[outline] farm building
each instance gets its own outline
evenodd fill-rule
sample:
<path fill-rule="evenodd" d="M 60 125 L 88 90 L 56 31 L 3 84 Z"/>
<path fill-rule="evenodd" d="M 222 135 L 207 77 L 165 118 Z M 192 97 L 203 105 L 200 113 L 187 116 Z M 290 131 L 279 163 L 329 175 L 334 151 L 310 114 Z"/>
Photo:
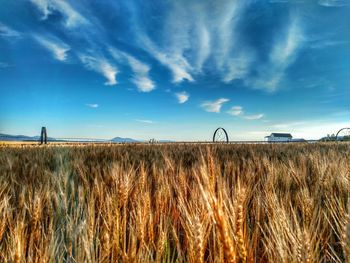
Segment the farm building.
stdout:
<path fill-rule="evenodd" d="M 288 142 L 292 141 L 292 135 L 289 133 L 271 133 L 271 135 L 269 136 L 265 136 L 265 141 L 270 142 Z"/>

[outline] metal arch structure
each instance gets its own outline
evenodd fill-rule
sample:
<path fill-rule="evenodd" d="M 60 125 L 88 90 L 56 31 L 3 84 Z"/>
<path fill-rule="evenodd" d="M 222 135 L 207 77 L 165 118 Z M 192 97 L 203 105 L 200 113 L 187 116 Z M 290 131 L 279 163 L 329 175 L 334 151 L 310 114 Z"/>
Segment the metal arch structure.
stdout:
<path fill-rule="evenodd" d="M 228 143 L 229 142 L 229 138 L 227 133 L 225 129 L 221 127 L 220 127 L 216 129 L 213 135 L 213 142 L 224 142 Z"/>
<path fill-rule="evenodd" d="M 339 134 L 343 131 L 348 130 L 348 134 L 350 135 L 350 128 L 343 128 L 339 130 L 336 135 L 336 142 L 338 139 Z"/>
<path fill-rule="evenodd" d="M 42 127 L 41 132 L 40 140 L 40 144 L 47 144 L 47 132 L 46 127 Z"/>

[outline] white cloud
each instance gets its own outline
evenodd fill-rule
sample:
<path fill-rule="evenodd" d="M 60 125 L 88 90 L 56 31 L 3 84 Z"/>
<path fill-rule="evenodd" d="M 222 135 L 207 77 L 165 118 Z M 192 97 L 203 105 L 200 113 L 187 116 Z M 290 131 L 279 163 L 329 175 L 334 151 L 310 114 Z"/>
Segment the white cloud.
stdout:
<path fill-rule="evenodd" d="M 145 50 L 148 52 L 157 60 L 171 71 L 173 75 L 173 82 L 176 83 L 182 82 L 184 80 L 193 81 L 193 78 L 189 72 L 190 72 L 192 68 L 186 59 L 180 54 L 169 52 L 160 51 L 160 49 L 146 36 L 140 36 L 141 41 L 144 45 Z"/>
<path fill-rule="evenodd" d="M 43 13 L 43 17 L 42 18 L 43 20 L 48 18 L 48 17 L 51 13 L 51 11 L 49 9 L 49 0 L 31 0 L 32 3 L 36 5 L 36 6 L 39 10 L 40 11 Z"/>
<path fill-rule="evenodd" d="M 257 114 L 253 115 L 245 115 L 244 118 L 248 120 L 258 120 L 263 118 L 264 116 L 264 114 Z"/>
<path fill-rule="evenodd" d="M 33 37 L 38 41 L 38 43 L 41 45 L 51 52 L 56 59 L 60 61 L 66 61 L 67 57 L 67 53 L 70 49 L 70 47 L 66 44 L 56 39 L 44 37 L 42 36 L 37 35 Z"/>
<path fill-rule="evenodd" d="M 249 78 L 245 80 L 246 85 L 250 86 L 257 89 L 261 89 L 272 92 L 275 91 L 283 78 L 285 74 L 285 70 L 296 60 L 297 52 L 300 48 L 303 38 L 299 19 L 294 16 L 291 20 L 288 26 L 284 35 L 282 34 L 274 43 L 272 50 L 269 55 L 269 62 L 259 68 L 258 69 L 258 75 L 255 77 Z"/>
<path fill-rule="evenodd" d="M 81 61 L 85 66 L 87 68 L 103 75 L 107 80 L 104 85 L 113 85 L 117 84 L 116 76 L 118 72 L 117 68 L 110 63 L 104 58 L 100 57 L 94 57 L 89 55 L 81 54 L 80 53 L 79 57 Z"/>
<path fill-rule="evenodd" d="M 0 36 L 5 37 L 13 38 L 17 38 L 21 37 L 21 34 L 17 31 L 0 22 Z"/>
<path fill-rule="evenodd" d="M 149 76 L 150 66 L 144 63 L 132 56 L 126 53 L 113 48 L 109 48 L 110 52 L 115 59 L 120 62 L 122 62 L 126 60 L 128 64 L 131 68 L 134 73 L 134 74 L 131 80 L 137 87 L 139 91 L 144 92 L 149 92 L 155 89 L 155 85 L 154 83 Z"/>
<path fill-rule="evenodd" d="M 278 85 L 284 76 L 286 70 L 294 61 L 296 57 L 296 54 L 300 46 L 302 39 L 301 27 L 300 27 L 298 19 L 294 18 L 291 22 L 284 37 L 276 42 L 272 51 L 270 54 L 270 65 L 268 65 L 269 69 L 262 74 L 266 75 L 256 82 L 262 86 L 256 88 L 262 88 L 267 90 L 272 91 L 276 90 Z"/>
<path fill-rule="evenodd" d="M 270 56 L 271 61 L 279 67 L 283 68 L 289 65 L 294 56 L 295 53 L 298 48 L 301 41 L 302 36 L 301 35 L 301 29 L 299 25 L 299 22 L 295 17 L 291 22 L 287 30 L 285 37 L 276 42 L 272 52 Z"/>
<path fill-rule="evenodd" d="M 248 74 L 253 60 L 251 56 L 242 52 L 242 53 L 236 55 L 236 58 L 228 59 L 227 60 L 225 72 L 223 78 L 224 83 L 228 83 L 236 79 L 242 79 Z"/>
<path fill-rule="evenodd" d="M 264 116 L 264 114 L 260 113 L 261 114 L 246 115 L 244 112 L 243 107 L 239 106 L 234 106 L 230 108 L 226 113 L 233 116 L 238 116 L 244 119 L 249 120 L 258 120 L 263 118 Z"/>
<path fill-rule="evenodd" d="M 97 104 L 84 104 L 88 107 L 93 108 L 97 108 L 100 106 Z"/>
<path fill-rule="evenodd" d="M 272 91 L 276 90 L 284 79 L 286 70 L 294 61 L 303 40 L 301 23 L 292 12 L 289 26 L 277 26 L 283 30 L 275 30 L 276 33 L 268 32 L 266 37 L 271 38 L 267 43 L 273 47 L 266 46 L 272 51 L 267 56 L 266 61 L 259 61 L 261 49 L 244 36 L 251 29 L 238 26 L 243 22 L 251 22 L 252 16 L 245 17 L 247 8 L 252 1 L 242 1 L 222 0 L 217 4 L 211 1 L 200 2 L 193 0 L 188 1 L 173 1 L 167 2 L 166 7 L 148 23 L 143 23 L 149 19 L 139 15 L 138 4 L 132 1 L 130 9 L 133 13 L 129 21 L 133 34 L 129 37 L 133 41 L 133 47 L 143 49 L 154 59 L 170 71 L 173 83 L 180 83 L 184 81 L 194 81 L 199 74 L 206 74 L 205 69 L 225 83 L 229 83 L 235 80 L 241 80 L 248 87 Z M 69 28 L 88 23 L 96 26 L 96 36 L 91 32 L 78 35 L 90 43 L 92 47 L 98 49 L 101 41 L 105 41 L 104 31 L 98 21 L 86 15 L 89 21 L 78 12 L 90 8 L 84 4 L 66 0 L 29 0 L 36 5 L 46 19 L 56 12 L 62 13 L 64 25 Z M 155 82 L 150 76 L 151 66 L 136 57 L 132 56 L 127 53 L 116 50 L 117 56 L 110 50 L 112 55 L 119 63 L 128 64 L 133 72 L 130 81 L 142 92 L 148 92 L 154 90 L 156 86 Z M 148 34 L 150 24 L 157 25 L 156 34 Z M 103 44 L 108 47 L 108 42 Z"/>
<path fill-rule="evenodd" d="M 140 36 L 140 40 L 145 50 L 155 58 L 159 62 L 170 70 L 172 74 L 174 83 L 179 83 L 185 80 L 190 81 L 194 80 L 192 72 L 194 69 L 193 61 L 194 57 L 192 52 L 190 52 L 193 35 L 189 32 L 194 29 L 194 25 L 190 16 L 201 12 L 197 12 L 192 9 L 193 4 L 189 1 L 186 5 L 183 1 L 172 1 L 169 5 L 169 9 L 166 13 L 165 20 L 161 22 L 163 33 L 160 40 L 157 41 L 157 44 L 150 39 L 145 32 Z M 199 4 L 197 10 L 201 8 Z M 185 55 L 186 51 L 189 56 Z"/>
<path fill-rule="evenodd" d="M 348 0 L 320 0 L 318 1 L 319 5 L 327 7 L 335 7 L 350 6 L 350 1 Z"/>
<path fill-rule="evenodd" d="M 288 0 L 269 0 L 269 3 L 287 3 L 290 1 Z"/>
<path fill-rule="evenodd" d="M 145 27 L 137 25 L 136 30 L 138 37 L 138 41 L 142 48 L 172 72 L 173 82 L 179 83 L 185 80 L 193 81 L 198 74 L 204 74 L 203 69 L 208 61 L 210 61 L 210 73 L 218 74 L 223 82 L 229 83 L 235 80 L 242 80 L 247 87 L 269 91 L 275 91 L 285 76 L 285 71 L 294 61 L 303 40 L 302 30 L 299 19 L 296 14 L 291 13 L 291 18 L 284 32 L 276 31 L 271 37 L 271 51 L 266 62 L 258 60 L 260 51 L 258 47 L 245 42 L 250 41 L 242 37 L 242 28 L 238 25 L 245 19 L 246 8 L 250 5 L 250 1 L 239 1 L 223 0 L 218 4 L 214 4 L 209 1 L 201 2 L 191 1 L 174 1 L 169 4 L 169 9 L 164 16 L 157 17 L 160 26 L 158 35 L 154 39 L 148 36 Z"/>
<path fill-rule="evenodd" d="M 194 74 L 200 74 L 205 64 L 211 57 L 213 58 L 211 66 L 215 68 L 222 75 L 222 79 L 227 82 L 237 78 L 243 78 L 248 71 L 248 55 L 249 51 L 240 55 L 242 49 L 247 50 L 240 45 L 239 48 L 234 49 L 238 41 L 236 33 L 236 26 L 243 11 L 246 4 L 237 1 L 223 0 L 218 4 L 214 4 L 209 1 L 202 2 L 194 1 L 175 1 L 171 2 L 169 11 L 165 17 L 164 21 L 159 22 L 163 27 L 160 41 L 156 43 L 149 38 L 145 32 L 140 32 L 139 41 L 143 48 L 157 60 L 171 71 L 173 76 L 173 82 L 178 83 L 185 80 L 194 81 Z M 241 63 L 245 59 L 246 64 Z"/>
<path fill-rule="evenodd" d="M 10 65 L 6 63 L 2 62 L 0 62 L 0 68 L 6 68 L 10 67 Z"/>
<path fill-rule="evenodd" d="M 202 23 L 198 23 L 197 29 L 198 41 L 198 48 L 197 59 L 195 63 L 196 65 L 196 69 L 200 72 L 203 66 L 203 65 L 210 55 L 211 51 L 211 39 L 209 30 L 203 21 Z"/>
<path fill-rule="evenodd" d="M 320 49 L 324 48 L 337 46 L 342 45 L 348 45 L 350 42 L 350 41 L 342 40 L 322 40 L 318 41 L 313 41 L 315 42 L 310 44 L 310 48 L 316 49 Z"/>
<path fill-rule="evenodd" d="M 186 102 L 186 100 L 187 102 L 189 98 L 189 94 L 185 91 L 181 92 L 175 93 L 176 98 L 178 99 L 178 103 L 182 104 Z"/>
<path fill-rule="evenodd" d="M 140 119 L 136 119 L 135 121 L 148 124 L 154 124 L 154 121 L 150 120 Z"/>
<path fill-rule="evenodd" d="M 155 89 L 155 86 L 153 81 L 149 78 L 145 76 L 140 76 L 136 75 L 133 79 L 132 77 L 132 82 L 136 85 L 139 91 L 144 92 L 149 92 Z"/>
<path fill-rule="evenodd" d="M 144 63 L 143 63 L 132 56 L 125 53 L 123 53 L 127 60 L 130 66 L 135 73 L 142 75 L 146 75 L 149 73 L 150 69 L 150 67 Z"/>
<path fill-rule="evenodd" d="M 63 0 L 30 0 L 42 13 L 43 14 L 42 19 L 44 20 L 48 18 L 52 13 L 56 11 L 61 13 L 65 19 L 65 23 L 64 23 L 67 28 L 71 28 L 75 27 L 79 25 L 86 24 L 88 23 L 87 19 L 84 17 L 78 12 L 68 3 Z"/>
<path fill-rule="evenodd" d="M 230 100 L 226 98 L 220 98 L 220 99 L 213 101 L 207 101 L 202 103 L 201 106 L 205 111 L 210 112 L 220 113 L 222 105 Z"/>
<path fill-rule="evenodd" d="M 232 57 L 232 50 L 237 43 L 237 37 L 235 34 L 237 25 L 239 18 L 242 13 L 244 6 L 243 2 L 235 1 L 223 1 L 221 5 L 219 5 L 215 11 L 221 13 L 218 17 L 217 21 L 215 21 L 215 25 L 213 34 L 217 35 L 218 40 L 217 47 L 215 51 L 215 58 L 217 65 L 217 69 L 224 71 L 227 65 L 227 59 Z M 211 10 L 208 11 L 211 12 Z"/>
<path fill-rule="evenodd" d="M 274 4 L 290 3 L 295 4 L 303 4 L 308 3 L 306 2 L 310 0 L 269 0 L 269 3 Z"/>
<path fill-rule="evenodd" d="M 232 108 L 228 110 L 227 113 L 233 116 L 238 116 L 243 114 L 243 108 L 240 106 L 232 106 L 234 107 L 230 107 Z"/>

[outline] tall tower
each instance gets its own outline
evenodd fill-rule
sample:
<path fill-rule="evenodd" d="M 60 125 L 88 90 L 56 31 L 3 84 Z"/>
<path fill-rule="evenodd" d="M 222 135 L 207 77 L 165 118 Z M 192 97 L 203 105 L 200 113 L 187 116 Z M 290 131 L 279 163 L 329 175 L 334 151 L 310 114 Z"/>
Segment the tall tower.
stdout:
<path fill-rule="evenodd" d="M 40 142 L 42 144 L 47 144 L 47 132 L 46 127 L 42 127 L 41 131 L 41 135 Z"/>

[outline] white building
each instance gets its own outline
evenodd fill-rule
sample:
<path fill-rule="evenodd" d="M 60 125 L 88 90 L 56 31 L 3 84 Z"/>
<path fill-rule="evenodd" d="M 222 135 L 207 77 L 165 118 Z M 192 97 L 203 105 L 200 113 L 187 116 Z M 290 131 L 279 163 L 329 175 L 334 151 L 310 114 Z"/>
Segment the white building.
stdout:
<path fill-rule="evenodd" d="M 265 141 L 270 142 L 288 142 L 292 141 L 292 135 L 288 133 L 271 133 L 271 135 L 269 136 L 265 136 Z"/>

